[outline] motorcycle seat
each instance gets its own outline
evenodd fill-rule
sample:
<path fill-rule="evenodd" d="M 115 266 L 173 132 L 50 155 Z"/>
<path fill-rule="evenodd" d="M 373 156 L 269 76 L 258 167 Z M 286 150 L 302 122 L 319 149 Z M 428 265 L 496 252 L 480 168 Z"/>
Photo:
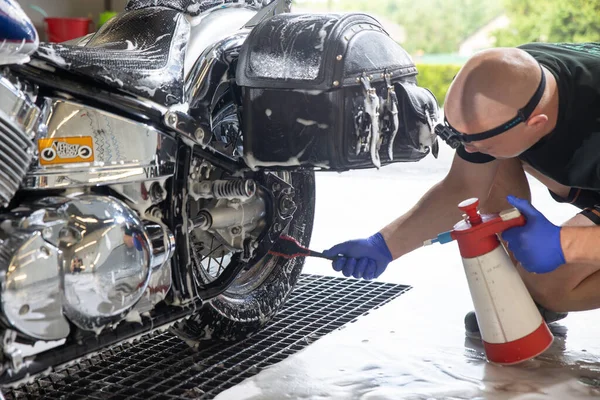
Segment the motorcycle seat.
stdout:
<path fill-rule="evenodd" d="M 95 33 L 75 41 L 60 43 L 41 43 L 36 53 L 32 55 L 33 65 L 38 65 L 35 61 L 42 62 L 60 70 L 69 72 L 84 78 L 90 78 L 126 92 L 146 98 L 167 106 L 183 102 L 184 92 L 183 74 L 185 52 L 190 32 L 190 26 L 185 14 L 176 9 L 165 7 L 148 7 L 128 10 L 112 18 Z"/>

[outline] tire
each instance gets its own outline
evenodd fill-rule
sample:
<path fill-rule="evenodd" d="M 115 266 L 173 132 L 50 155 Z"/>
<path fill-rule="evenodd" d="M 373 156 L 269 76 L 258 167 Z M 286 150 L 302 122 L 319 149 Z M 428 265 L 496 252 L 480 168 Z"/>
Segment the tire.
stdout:
<path fill-rule="evenodd" d="M 228 290 L 205 304 L 191 317 L 175 325 L 171 331 L 191 345 L 196 345 L 201 341 L 215 339 L 229 341 L 237 341 L 256 333 L 272 319 L 283 305 L 292 291 L 298 280 L 304 264 L 304 258 L 300 257 L 290 260 L 268 254 L 260 263 L 261 267 L 269 271 L 268 275 L 262 277 L 262 282 L 249 292 Z M 298 207 L 290 224 L 287 233 L 305 246 L 309 245 L 313 227 L 315 199 L 315 182 L 314 171 L 297 171 L 290 173 L 291 183 L 295 187 L 294 201 Z"/>

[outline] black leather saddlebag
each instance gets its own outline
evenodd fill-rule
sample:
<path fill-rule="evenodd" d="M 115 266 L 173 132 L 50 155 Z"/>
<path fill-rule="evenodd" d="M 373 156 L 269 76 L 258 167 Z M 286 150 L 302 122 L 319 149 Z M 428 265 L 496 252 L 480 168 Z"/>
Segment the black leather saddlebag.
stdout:
<path fill-rule="evenodd" d="M 314 166 L 337 171 L 381 166 L 393 162 L 419 161 L 431 151 L 436 152 L 437 146 L 432 126 L 438 117 L 439 109 L 436 99 L 430 91 L 417 85 L 417 70 L 409 55 L 400 45 L 393 41 L 376 20 L 364 14 L 282 14 L 264 21 L 253 30 L 241 50 L 235 78 L 243 92 L 243 123 L 245 159 L 250 167 Z"/>

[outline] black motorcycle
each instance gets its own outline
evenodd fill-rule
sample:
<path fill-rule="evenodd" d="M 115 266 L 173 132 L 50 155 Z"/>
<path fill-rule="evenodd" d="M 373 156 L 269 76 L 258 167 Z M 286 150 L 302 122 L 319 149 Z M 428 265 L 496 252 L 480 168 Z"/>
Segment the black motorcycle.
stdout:
<path fill-rule="evenodd" d="M 6 41 L 0 48 L 0 63 L 8 64 L 0 74 L 0 280 L 1 384 L 10 384 L 156 329 L 170 329 L 193 346 L 205 339 L 239 340 L 259 330 L 276 314 L 292 290 L 304 265 L 302 259 L 289 260 L 268 253 L 284 233 L 308 246 L 313 226 L 315 194 L 314 170 L 339 172 L 363 168 L 377 168 L 395 162 L 415 162 L 438 150 L 433 127 L 439 116 L 438 104 L 430 91 L 417 85 L 417 69 L 406 51 L 392 40 L 376 20 L 364 14 L 292 14 L 287 0 L 131 0 L 125 9 L 94 33 L 66 43 L 38 43 L 34 40 Z M 16 23 L 26 19 L 14 1 L 0 0 L 0 7 L 16 9 Z M 42 349 L 25 355 L 21 346 L 45 342 Z"/>

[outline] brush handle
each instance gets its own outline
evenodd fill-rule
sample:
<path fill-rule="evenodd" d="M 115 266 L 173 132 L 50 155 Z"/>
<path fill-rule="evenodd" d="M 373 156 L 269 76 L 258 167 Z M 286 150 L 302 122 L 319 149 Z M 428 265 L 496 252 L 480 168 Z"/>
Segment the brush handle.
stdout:
<path fill-rule="evenodd" d="M 303 246 L 295 239 L 291 237 L 286 235 L 281 235 L 280 240 L 269 253 L 279 256 L 284 257 L 289 259 L 297 257 L 306 257 L 310 256 L 315 257 L 322 258 L 334 261 L 340 257 L 339 255 L 331 257 L 319 252 L 311 250 Z"/>
<path fill-rule="evenodd" d="M 311 250 L 309 250 L 309 256 L 321 258 L 326 259 L 333 261 L 337 260 L 340 256 L 334 256 L 330 257 L 323 254 L 323 253 Z"/>

